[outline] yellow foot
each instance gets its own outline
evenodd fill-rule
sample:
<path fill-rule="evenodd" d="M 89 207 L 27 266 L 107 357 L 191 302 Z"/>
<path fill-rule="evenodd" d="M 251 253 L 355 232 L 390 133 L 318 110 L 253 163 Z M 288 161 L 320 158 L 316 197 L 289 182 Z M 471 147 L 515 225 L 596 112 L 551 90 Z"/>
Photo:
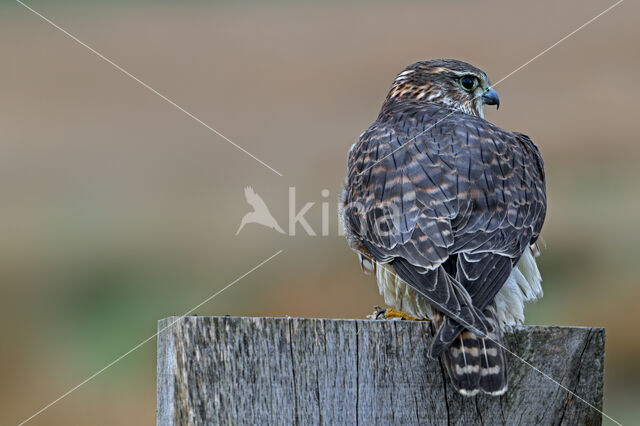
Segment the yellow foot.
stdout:
<path fill-rule="evenodd" d="M 374 313 L 368 318 L 375 319 L 379 319 L 382 317 L 386 319 L 399 319 L 403 320 L 412 321 L 429 320 L 427 319 L 420 319 L 406 313 L 390 308 L 384 309 L 376 306 Z"/>
<path fill-rule="evenodd" d="M 384 317 L 387 318 L 399 318 L 403 320 L 413 321 L 417 321 L 419 319 L 418 318 L 400 311 L 394 310 L 396 309 L 387 308 L 384 312 Z"/>

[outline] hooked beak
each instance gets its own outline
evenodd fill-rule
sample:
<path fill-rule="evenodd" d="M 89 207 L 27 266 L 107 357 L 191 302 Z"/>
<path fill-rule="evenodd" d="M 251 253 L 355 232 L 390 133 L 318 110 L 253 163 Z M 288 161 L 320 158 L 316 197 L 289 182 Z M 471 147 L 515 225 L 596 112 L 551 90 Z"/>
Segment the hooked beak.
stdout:
<path fill-rule="evenodd" d="M 496 105 L 498 110 L 499 109 L 500 101 L 498 94 L 493 88 L 491 88 L 481 96 L 485 105 Z"/>

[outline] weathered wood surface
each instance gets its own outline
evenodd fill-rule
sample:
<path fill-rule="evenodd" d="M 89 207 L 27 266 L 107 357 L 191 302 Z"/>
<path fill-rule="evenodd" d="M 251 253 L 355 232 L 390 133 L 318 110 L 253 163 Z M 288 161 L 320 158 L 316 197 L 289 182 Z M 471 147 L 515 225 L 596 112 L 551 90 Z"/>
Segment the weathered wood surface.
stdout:
<path fill-rule="evenodd" d="M 468 398 L 457 394 L 452 388 L 440 363 L 426 357 L 432 334 L 428 322 L 310 319 L 291 318 L 171 317 L 159 321 L 158 350 L 158 424 L 367 424 L 465 424 L 507 425 L 522 424 L 601 424 L 599 413 L 512 355 L 507 355 L 509 371 L 509 391 L 502 397 L 479 396 Z M 597 408 L 602 408 L 604 347 L 604 329 L 598 328 L 551 327 L 527 326 L 517 328 L 505 337 L 505 347 L 553 378 Z"/>

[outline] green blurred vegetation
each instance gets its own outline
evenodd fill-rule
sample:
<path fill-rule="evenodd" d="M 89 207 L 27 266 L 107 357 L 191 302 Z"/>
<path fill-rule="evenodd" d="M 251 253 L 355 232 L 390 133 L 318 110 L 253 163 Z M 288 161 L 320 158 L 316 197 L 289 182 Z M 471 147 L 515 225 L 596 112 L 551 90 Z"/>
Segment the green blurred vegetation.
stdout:
<path fill-rule="evenodd" d="M 4 62 L 0 70 L 0 186 L 3 196 L 0 230 L 0 329 L 6 345 L 0 353 L 0 423 L 18 423 L 156 332 L 157 319 L 184 313 L 280 249 L 285 252 L 196 311 L 200 315 L 269 315 L 363 317 L 382 302 L 372 278 L 364 275 L 337 229 L 335 210 L 349 146 L 375 116 L 393 76 L 408 63 L 423 58 L 453 56 L 479 65 L 496 81 L 607 7 L 602 1 L 522 3 L 492 2 L 490 6 L 462 3 L 295 3 L 218 2 L 37 2 L 28 4 L 285 174 L 276 176 L 12 1 L 0 5 L 0 44 Z M 528 133 L 541 147 L 546 163 L 549 192 L 549 209 L 540 264 L 546 297 L 527 309 L 527 323 L 602 326 L 607 328 L 605 413 L 629 425 L 638 417 L 640 334 L 635 327 L 640 315 L 635 305 L 640 296 L 638 250 L 640 205 L 635 103 L 639 90 L 630 84 L 638 74 L 636 4 L 625 3 L 499 85 L 503 107 L 486 115 L 502 127 Z M 36 424 L 152 424 L 155 413 L 155 343 L 153 339 L 32 421 Z M 309 200 L 316 203 L 306 218 L 320 231 L 322 189 L 329 189 L 331 235 L 287 237 L 251 224 L 235 237 L 240 218 L 249 210 L 242 189 L 251 184 L 286 228 L 289 185 L 297 187 L 298 209 Z"/>

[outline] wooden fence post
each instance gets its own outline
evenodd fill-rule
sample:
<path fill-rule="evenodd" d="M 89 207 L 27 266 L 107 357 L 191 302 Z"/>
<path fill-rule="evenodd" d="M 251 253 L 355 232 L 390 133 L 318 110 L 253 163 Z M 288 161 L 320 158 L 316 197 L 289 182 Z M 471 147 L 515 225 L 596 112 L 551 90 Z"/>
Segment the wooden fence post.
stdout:
<path fill-rule="evenodd" d="M 428 322 L 273 318 L 207 317 L 168 317 L 159 322 L 157 380 L 157 425 L 184 424 L 360 424 L 367 425 L 390 424 L 486 424 L 490 425 L 536 424 L 600 424 L 603 393 L 604 328 L 522 326 L 505 335 L 505 347 L 560 383 L 598 409 L 594 409 L 512 355 L 507 354 L 509 373 L 509 390 L 501 397 L 480 396 L 464 397 L 453 391 L 440 362 L 428 359 L 426 355 L 432 336 Z"/>

